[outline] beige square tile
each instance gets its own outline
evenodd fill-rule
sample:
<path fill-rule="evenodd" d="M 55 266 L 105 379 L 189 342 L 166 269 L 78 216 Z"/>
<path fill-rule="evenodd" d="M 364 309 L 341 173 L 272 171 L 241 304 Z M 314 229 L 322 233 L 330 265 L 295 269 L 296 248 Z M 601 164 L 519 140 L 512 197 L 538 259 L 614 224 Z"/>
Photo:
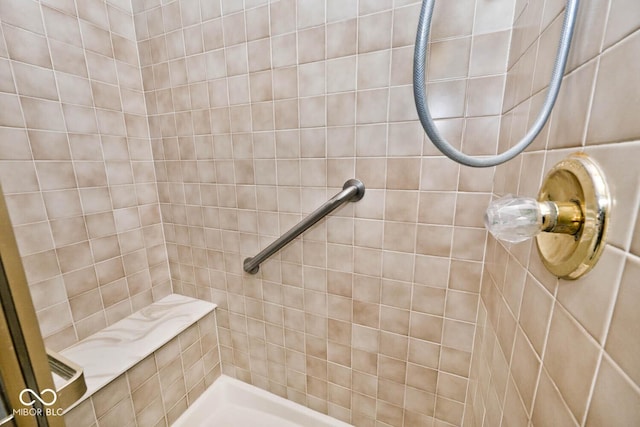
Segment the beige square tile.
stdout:
<path fill-rule="evenodd" d="M 0 162 L 2 165 L 0 173 L 0 180 L 4 193 L 20 193 L 32 191 L 37 191 L 39 186 L 35 168 L 33 162 L 15 161 L 9 162 Z"/>
<path fill-rule="evenodd" d="M 127 425 L 127 423 L 134 422 L 135 418 L 133 406 L 130 398 L 125 398 L 117 404 L 98 421 L 100 425 L 109 426 Z"/>
<path fill-rule="evenodd" d="M 136 414 L 136 420 L 139 424 L 148 425 L 156 425 L 166 423 L 164 412 L 164 410 L 161 399 L 155 399 L 150 405 L 143 409 L 140 413 Z"/>
<path fill-rule="evenodd" d="M 528 421 L 528 416 L 526 410 L 525 410 L 513 380 L 510 380 L 508 386 L 505 399 L 503 418 L 503 423 L 507 423 L 510 425 L 525 425 Z"/>
<path fill-rule="evenodd" d="M 297 97 L 298 91 L 297 68 L 295 67 L 276 68 L 273 72 L 273 90 L 275 99 L 285 99 Z"/>
<path fill-rule="evenodd" d="M 473 16 L 474 2 L 471 0 L 466 0 L 459 2 L 436 3 L 434 10 L 432 36 L 432 40 L 436 40 L 453 37 L 457 37 L 471 34 L 473 26 Z"/>
<path fill-rule="evenodd" d="M 640 256 L 640 216 L 638 216 L 634 229 L 634 231 L 630 248 L 630 253 L 631 253 L 637 256 Z"/>
<path fill-rule="evenodd" d="M 430 82 L 427 84 L 428 104 L 432 117 L 436 119 L 462 117 L 466 100 L 466 80 L 462 79 L 450 80 L 438 82 Z"/>
<path fill-rule="evenodd" d="M 590 96 L 596 69 L 596 61 L 591 61 L 566 77 L 563 81 L 563 90 L 558 99 L 557 109 L 551 124 L 548 144 L 549 148 L 557 148 L 581 146 L 584 135 L 584 128 L 586 124 Z"/>
<path fill-rule="evenodd" d="M 413 49 L 412 45 L 406 47 L 396 48 L 392 50 L 391 62 L 390 83 L 392 86 L 399 85 L 407 85 L 412 83 L 412 71 Z"/>
<path fill-rule="evenodd" d="M 356 53 L 356 49 L 357 23 L 355 19 L 347 20 L 329 24 L 326 27 L 327 46 L 326 46 L 328 59 L 336 58 L 351 55 Z"/>
<path fill-rule="evenodd" d="M 129 306 L 129 311 L 125 315 L 125 316 L 131 313 L 128 290 L 125 279 L 121 279 L 101 287 L 100 292 L 106 309 L 117 304 L 125 307 Z"/>
<path fill-rule="evenodd" d="M 415 225 L 406 223 L 386 222 L 384 230 L 384 236 L 383 247 L 385 250 L 389 250 L 405 252 L 413 252 L 415 245 L 416 228 Z"/>
<path fill-rule="evenodd" d="M 387 159 L 387 189 L 410 190 L 414 190 L 418 189 L 420 176 L 419 159 L 411 158 L 399 158 L 395 159 Z"/>
<path fill-rule="evenodd" d="M 467 115 L 474 116 L 497 115 L 501 113 L 502 102 L 504 90 L 505 76 L 492 76 L 490 77 L 475 78 L 469 80 L 468 90 L 467 94 L 468 98 L 467 109 Z"/>
<path fill-rule="evenodd" d="M 452 249 L 452 256 L 461 259 L 475 261 L 481 261 L 484 253 L 484 247 L 487 234 L 486 230 L 479 228 L 466 228 L 456 227 L 454 229 Z"/>
<path fill-rule="evenodd" d="M 453 348 L 469 352 L 472 350 L 475 325 L 473 324 L 445 318 L 444 323 L 442 344 L 447 346 Z"/>
<path fill-rule="evenodd" d="M 412 425 L 415 421 L 416 425 L 428 425 L 434 420 L 430 417 L 434 415 L 435 399 L 435 394 L 408 387 L 406 389 L 405 408 L 405 423 Z M 415 417 L 419 420 L 414 421 Z"/>
<path fill-rule="evenodd" d="M 513 3 L 503 1 L 499 2 L 491 2 L 484 0 L 480 0 L 477 7 L 480 12 L 476 14 L 474 21 L 474 31 L 481 34 L 484 33 L 494 32 L 506 29 L 510 27 L 513 21 L 514 7 Z"/>
<path fill-rule="evenodd" d="M 410 363 L 407 366 L 407 385 L 415 388 L 421 390 L 433 393 L 435 393 L 438 379 L 438 370 Z"/>
<path fill-rule="evenodd" d="M 418 284 L 442 288 L 447 286 L 449 267 L 449 260 L 445 258 L 417 255 L 415 261 L 415 280 Z"/>
<path fill-rule="evenodd" d="M 637 282 L 637 278 L 640 273 L 640 263 L 636 257 L 632 256 L 628 256 L 626 260 L 624 270 L 616 303 L 613 314 L 605 348 L 611 356 L 633 380 L 637 382 L 640 378 L 640 366 L 636 357 L 637 351 L 637 340 L 629 338 L 637 335 L 635 329 L 638 323 L 635 319 L 638 313 L 632 308 L 634 299 L 638 291 Z"/>
<path fill-rule="evenodd" d="M 442 338 L 442 331 L 443 319 L 440 317 L 416 313 L 415 312 L 411 314 L 410 326 L 410 330 L 409 334 L 412 338 L 416 338 L 432 342 L 433 343 L 440 343 Z"/>
<path fill-rule="evenodd" d="M 327 126 L 334 126 L 353 125 L 355 122 L 355 100 L 356 96 L 354 92 L 349 92 L 340 94 L 330 95 L 327 98 L 327 103 L 326 107 L 327 111 Z"/>
<path fill-rule="evenodd" d="M 298 31 L 298 60 L 300 64 L 310 62 L 319 61 L 325 59 L 325 26 L 312 28 Z"/>
<path fill-rule="evenodd" d="M 129 394 L 129 389 L 125 374 L 121 375 L 93 396 L 92 399 L 97 416 L 101 417 Z"/>
<path fill-rule="evenodd" d="M 364 0 L 358 4 L 358 15 L 364 15 L 378 12 L 390 9 L 390 5 L 386 4 L 382 4 L 373 0 Z"/>
<path fill-rule="evenodd" d="M 529 413 L 532 407 L 535 389 L 538 381 L 540 362 L 529 342 L 520 328 L 517 328 L 512 360 L 510 369 L 519 394 L 524 402 L 524 406 Z"/>
<path fill-rule="evenodd" d="M 608 357 L 604 357 L 601 364 L 594 388 L 594 393 L 591 402 L 585 425 L 590 426 L 595 426 L 604 423 L 610 423 L 622 425 L 633 424 L 640 418 L 639 407 L 640 409 L 640 395 L 633 385 L 625 375 Z M 613 412 L 608 410 L 613 407 L 617 409 Z"/>
<path fill-rule="evenodd" d="M 401 421 L 403 415 L 403 411 L 401 407 L 390 404 L 383 401 L 378 401 L 376 412 L 376 419 L 391 425 L 399 425 Z"/>
<path fill-rule="evenodd" d="M 285 0 L 287 1 L 270 4 L 270 9 L 271 29 L 272 35 L 278 35 L 291 32 L 295 30 L 296 22 L 296 9 L 294 0 Z"/>
<path fill-rule="evenodd" d="M 441 226 L 419 225 L 417 231 L 416 252 L 420 254 L 443 257 L 449 257 L 451 253 L 451 245 L 453 232 L 453 228 L 448 226 Z"/>
<path fill-rule="evenodd" d="M 453 225 L 453 216 L 456 199 L 456 193 L 434 192 L 420 192 L 418 217 L 418 221 L 425 224 L 444 225 Z"/>
<path fill-rule="evenodd" d="M 467 76 L 469 65 L 469 55 L 471 44 L 471 37 L 464 37 L 445 41 L 431 43 L 430 50 L 428 75 L 427 78 L 430 82 L 438 80 L 465 77 Z"/>
<path fill-rule="evenodd" d="M 403 384 L 405 379 L 407 366 L 405 362 L 392 358 L 384 356 L 378 356 L 378 377 L 380 378 L 387 379 L 396 383 Z M 402 401 L 402 397 L 399 398 L 399 405 Z"/>
<path fill-rule="evenodd" d="M 640 48 L 640 36 L 636 34 L 625 39 L 602 55 L 600 62 L 591 112 L 587 135 L 587 144 L 622 141 L 633 139 L 638 133 L 638 125 L 626 104 L 619 99 L 633 99 L 637 85 L 633 83 L 639 74 L 635 68 L 635 62 L 622 68 L 620 64 L 626 63 L 626 58 L 636 56 Z M 614 121 L 607 119 L 615 112 L 617 119 Z M 616 78 L 610 78 L 615 74 Z"/>
<path fill-rule="evenodd" d="M 462 403 L 437 396 L 436 398 L 435 415 L 436 419 L 440 419 L 453 424 L 457 424 L 461 423 L 464 407 Z"/>
<path fill-rule="evenodd" d="M 464 131 L 462 148 L 463 152 L 473 155 L 486 155 L 495 154 L 497 151 L 500 121 L 500 116 L 488 116 L 486 117 L 470 118 L 466 120 L 466 126 Z"/>
<path fill-rule="evenodd" d="M 471 76 L 483 76 L 502 73 L 506 71 L 509 48 L 509 42 L 511 37 L 511 33 L 508 29 L 504 31 L 492 32 L 473 36 L 472 45 L 472 53 L 470 61 L 469 70 Z"/>
<path fill-rule="evenodd" d="M 464 377 L 468 377 L 471 364 L 471 353 L 461 350 L 454 349 L 447 347 L 442 347 L 441 351 L 442 353 L 442 357 L 439 369 L 443 371 L 455 374 Z"/>
<path fill-rule="evenodd" d="M 438 158 L 428 157 L 422 158 L 422 172 L 421 177 L 420 190 L 427 191 L 454 191 L 457 189 L 458 174 L 460 168 L 454 164 L 452 168 L 451 160 L 442 157 Z"/>
<path fill-rule="evenodd" d="M 64 415 L 65 423 L 69 423 L 71 425 L 75 425 L 85 423 L 87 422 L 92 423 L 96 423 L 97 419 L 95 415 L 93 405 L 91 399 L 86 399 L 76 407 L 71 410 Z"/>
<path fill-rule="evenodd" d="M 68 302 L 62 302 L 62 303 L 51 306 L 39 311 L 37 314 L 39 324 L 44 337 L 53 336 L 56 332 L 60 332 L 64 335 L 67 335 L 64 340 L 60 339 L 63 344 L 67 342 L 69 346 L 77 341 L 76 334 L 71 331 L 65 333 L 65 329 L 69 327 L 73 328 L 71 314 Z"/>
<path fill-rule="evenodd" d="M 399 87 L 394 87 L 390 89 L 389 100 L 389 121 L 395 122 L 402 121 L 412 121 L 417 119 L 417 113 L 415 109 L 415 103 L 411 100 L 412 86 L 401 86 Z M 394 154 L 392 151 L 390 154 Z"/>
<path fill-rule="evenodd" d="M 388 65 L 391 57 L 391 51 L 389 50 L 380 51 L 358 55 L 358 62 L 357 85 L 358 89 L 369 89 L 385 87 L 389 86 L 389 69 Z M 372 72 L 372 70 L 380 70 L 380 72 Z"/>
<path fill-rule="evenodd" d="M 633 18 L 638 16 L 637 4 L 631 1 L 623 1 L 612 3 L 610 7 L 603 48 L 606 48 L 630 34 L 637 28 L 638 22 Z"/>
<path fill-rule="evenodd" d="M 318 114 L 319 111 L 325 111 L 326 107 L 326 98 L 323 96 L 313 96 L 315 97 L 304 98 L 300 98 L 299 101 L 300 127 L 317 127 L 326 125 L 326 119 L 324 114 Z"/>
<path fill-rule="evenodd" d="M 2 81 L 0 84 L 0 90 L 3 92 L 12 93 L 16 93 L 15 85 L 14 85 L 11 67 L 9 61 L 3 58 L 0 62 L 0 77 L 2 77 Z"/>
<path fill-rule="evenodd" d="M 34 159 L 41 160 L 70 160 L 69 145 L 67 137 L 64 133 L 58 133 L 42 131 L 29 131 L 29 139 Z M 20 145 L 21 135 L 19 134 L 12 135 L 14 158 L 20 158 Z"/>
<path fill-rule="evenodd" d="M 396 280 L 407 281 L 413 280 L 413 272 L 414 258 L 413 254 L 383 251 L 383 269 L 382 273 L 383 277 Z"/>
<path fill-rule="evenodd" d="M 549 377 L 544 368 L 541 373 L 531 420 L 536 425 L 552 425 L 575 426 L 579 425 L 575 420 L 554 384 Z"/>
<path fill-rule="evenodd" d="M 85 319 L 97 313 L 98 317 L 104 319 L 104 317 L 101 313 L 103 307 L 98 288 L 72 298 L 69 301 L 72 315 L 75 322 Z M 94 333 L 98 329 L 93 329 L 90 333 Z M 102 328 L 107 325 L 102 324 Z M 103 319 L 101 323 L 105 323 Z M 86 337 L 87 335 L 82 336 Z"/>
<path fill-rule="evenodd" d="M 262 6 L 257 8 L 245 10 L 245 14 L 247 33 L 247 40 L 255 40 L 270 36 L 269 35 L 269 13 L 268 6 Z"/>
<path fill-rule="evenodd" d="M 445 311 L 445 316 L 452 319 L 470 322 L 476 322 L 478 295 L 476 294 L 449 290 L 447 293 L 447 299 Z"/>
<path fill-rule="evenodd" d="M 415 43 L 416 31 L 420 10 L 419 6 L 416 4 L 401 8 L 399 3 L 394 11 L 393 24 L 392 45 L 395 47 L 411 45 Z"/>
<path fill-rule="evenodd" d="M 489 204 L 491 195 L 479 193 L 458 193 L 456 197 L 455 221 L 454 222 L 456 226 L 471 227 L 484 227 L 482 216 L 479 213 L 483 212 Z"/>
<path fill-rule="evenodd" d="M 570 316 L 564 309 L 556 305 L 553 313 L 546 350 L 543 363 L 572 412 L 577 418 L 581 419 L 586 411 L 589 389 L 595 373 L 599 354 L 597 344 Z"/>
<path fill-rule="evenodd" d="M 228 15 L 222 17 L 223 23 L 225 45 L 229 46 L 241 43 L 246 41 L 245 17 L 243 12 L 241 12 Z"/>
<path fill-rule="evenodd" d="M 295 65 L 297 62 L 296 37 L 296 33 L 294 33 L 284 35 L 271 38 L 271 46 L 272 48 L 271 61 L 274 67 L 278 67 Z M 272 26 L 272 35 L 274 30 Z"/>
<path fill-rule="evenodd" d="M 50 235 L 50 230 L 48 224 L 45 222 L 41 222 L 15 227 L 14 232 L 19 251 L 22 256 L 28 255 L 53 249 L 53 242 Z"/>
<path fill-rule="evenodd" d="M 326 12 L 327 14 L 327 22 L 332 22 L 356 17 L 358 12 L 357 11 L 357 4 L 347 3 L 342 2 L 339 0 L 327 0 L 326 4 L 327 4 Z"/>
<path fill-rule="evenodd" d="M 614 301 L 615 295 L 618 289 L 617 284 L 621 276 L 624 263 L 624 253 L 607 245 L 598 264 L 590 274 L 574 282 L 560 281 L 557 297 L 560 302 L 598 341 L 602 342 Z M 601 285 L 608 282 L 610 286 Z M 597 296 L 591 293 L 596 292 Z"/>
<path fill-rule="evenodd" d="M 330 60 L 326 62 L 327 92 L 329 93 L 354 90 L 356 87 L 356 63 L 357 61 L 355 56 L 346 57 Z"/>
<path fill-rule="evenodd" d="M 420 125 L 414 122 L 410 123 L 394 123 L 389 125 L 389 141 L 388 154 L 391 156 L 414 156 L 422 154 L 423 131 Z"/>
<path fill-rule="evenodd" d="M 594 3 L 593 5 L 580 9 L 578 14 L 579 24 L 577 23 L 575 31 L 578 42 L 574 45 L 570 54 L 568 66 L 571 69 L 583 64 L 600 53 L 602 48 L 602 36 L 605 32 L 606 20 L 606 16 L 609 8 L 607 4 L 601 3 Z M 589 34 L 588 38 L 585 34 Z"/>
<path fill-rule="evenodd" d="M 438 384 L 438 395 L 442 396 L 449 399 L 464 403 L 467 387 L 467 379 L 445 373 L 439 373 Z"/>
<path fill-rule="evenodd" d="M 16 82 L 18 94 L 28 96 L 57 101 L 58 97 L 53 72 L 49 70 L 24 64 L 15 61 L 12 66 Z"/>
<path fill-rule="evenodd" d="M 541 356 L 553 302 L 552 297 L 531 275 L 527 275 L 520 314 L 520 323 L 522 328 L 539 356 Z"/>
<path fill-rule="evenodd" d="M 389 11 L 361 17 L 358 24 L 358 52 L 363 53 L 391 48 L 391 36 L 390 32 L 376 30 L 380 28 L 390 28 L 392 20 L 392 13 Z"/>
<path fill-rule="evenodd" d="M 17 1 L 8 1 L 2 4 L 1 12 L 3 16 L 3 22 L 5 22 L 15 26 L 38 34 L 42 34 L 44 33 L 42 24 L 40 19 L 40 12 L 37 5 L 29 3 L 25 3 Z M 33 17 L 37 19 L 29 19 Z"/>
<path fill-rule="evenodd" d="M 610 226 L 607 239 L 608 243 L 620 248 L 627 248 L 634 233 L 629 232 L 633 226 L 633 217 L 638 208 L 633 195 L 637 189 L 634 179 L 630 177 L 630 171 L 636 171 L 628 164 L 640 149 L 640 144 L 631 143 L 629 144 L 607 144 L 589 147 L 585 150 L 599 165 L 606 177 L 612 197 L 615 202 L 615 209 L 612 209 Z"/>
<path fill-rule="evenodd" d="M 375 90 L 361 91 L 357 92 L 356 115 L 356 119 L 357 123 L 375 123 L 384 122 L 387 116 L 388 96 L 388 91 L 385 89 L 379 89 Z"/>
<path fill-rule="evenodd" d="M 52 65 L 48 46 L 45 38 L 35 33 L 11 26 L 3 25 L 2 28 L 8 52 L 11 59 L 46 68 L 52 68 Z"/>

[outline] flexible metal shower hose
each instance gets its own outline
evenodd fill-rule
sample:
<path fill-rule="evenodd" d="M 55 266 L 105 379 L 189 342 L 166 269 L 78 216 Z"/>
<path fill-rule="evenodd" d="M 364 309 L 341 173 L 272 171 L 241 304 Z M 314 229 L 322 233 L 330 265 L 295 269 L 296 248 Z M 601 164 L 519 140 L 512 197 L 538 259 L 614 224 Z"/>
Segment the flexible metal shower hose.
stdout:
<path fill-rule="evenodd" d="M 542 129 L 547 121 L 557 98 L 568 57 L 572 37 L 576 21 L 579 0 L 567 0 L 562 32 L 551 79 L 544 103 L 540 112 L 532 126 L 521 141 L 501 154 L 487 157 L 476 157 L 467 155 L 456 149 L 440 135 L 432 118 L 427 104 L 425 82 L 426 59 L 428 55 L 428 44 L 435 0 L 423 0 L 418 25 L 414 55 L 413 72 L 413 86 L 415 103 L 422 126 L 432 142 L 444 155 L 461 164 L 474 167 L 488 167 L 501 164 L 515 157 L 527 148 L 533 141 Z"/>

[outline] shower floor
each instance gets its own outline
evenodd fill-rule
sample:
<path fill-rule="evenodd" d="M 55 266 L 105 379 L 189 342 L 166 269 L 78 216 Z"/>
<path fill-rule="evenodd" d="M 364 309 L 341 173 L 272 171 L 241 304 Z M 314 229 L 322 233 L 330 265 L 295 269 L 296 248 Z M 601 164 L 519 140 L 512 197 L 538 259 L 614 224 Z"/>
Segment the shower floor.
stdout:
<path fill-rule="evenodd" d="M 223 375 L 213 383 L 176 421 L 172 426 L 177 427 L 219 426 L 248 427 L 260 426 L 265 427 L 349 427 L 350 425 L 336 419 L 320 413 L 251 385 Z"/>

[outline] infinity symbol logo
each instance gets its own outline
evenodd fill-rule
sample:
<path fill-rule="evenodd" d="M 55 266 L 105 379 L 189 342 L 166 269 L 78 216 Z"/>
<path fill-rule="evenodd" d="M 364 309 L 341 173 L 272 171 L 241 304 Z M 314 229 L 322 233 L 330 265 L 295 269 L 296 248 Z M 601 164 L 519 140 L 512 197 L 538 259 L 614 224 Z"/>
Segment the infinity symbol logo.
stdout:
<path fill-rule="evenodd" d="M 57 399 L 57 395 L 55 391 L 51 389 L 43 389 L 40 395 L 31 389 L 27 388 L 20 393 L 19 398 L 20 402 L 25 406 L 29 406 L 36 402 L 35 400 L 27 401 L 25 399 L 25 395 L 28 400 L 28 394 L 30 394 L 36 399 L 41 402 L 45 406 L 50 406 L 54 404 Z M 52 400 L 49 402 L 43 399 L 43 398 L 46 393 L 50 393 L 52 396 Z"/>

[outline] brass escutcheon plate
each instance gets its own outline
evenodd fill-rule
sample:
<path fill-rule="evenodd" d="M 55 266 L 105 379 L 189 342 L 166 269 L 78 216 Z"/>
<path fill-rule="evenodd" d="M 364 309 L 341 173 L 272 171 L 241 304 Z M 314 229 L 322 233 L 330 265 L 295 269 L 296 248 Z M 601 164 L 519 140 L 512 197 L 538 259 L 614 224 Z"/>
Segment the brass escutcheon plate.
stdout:
<path fill-rule="evenodd" d="M 553 233 L 541 233 L 536 236 L 537 248 L 543 262 L 549 271 L 560 278 L 574 280 L 591 270 L 598 260 L 604 248 L 611 203 L 609 190 L 603 175 L 597 164 L 583 152 L 573 154 L 553 167 L 546 176 L 538 196 L 538 201 L 574 202 L 579 204 L 584 217 L 584 222 L 576 235 Z"/>

